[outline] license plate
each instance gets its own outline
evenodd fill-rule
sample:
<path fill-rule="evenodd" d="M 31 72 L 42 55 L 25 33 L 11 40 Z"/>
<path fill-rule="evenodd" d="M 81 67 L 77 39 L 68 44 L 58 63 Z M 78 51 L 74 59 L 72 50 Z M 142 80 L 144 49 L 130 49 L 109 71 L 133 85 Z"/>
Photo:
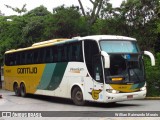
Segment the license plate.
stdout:
<path fill-rule="evenodd" d="M 133 97 L 133 95 L 129 95 L 128 94 L 127 99 L 132 99 Z"/>

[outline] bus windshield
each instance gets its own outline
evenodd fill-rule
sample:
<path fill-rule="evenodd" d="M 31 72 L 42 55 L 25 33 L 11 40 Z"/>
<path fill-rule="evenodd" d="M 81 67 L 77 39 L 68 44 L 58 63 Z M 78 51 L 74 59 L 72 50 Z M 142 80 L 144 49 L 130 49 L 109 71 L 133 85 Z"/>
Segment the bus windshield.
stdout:
<path fill-rule="evenodd" d="M 110 57 L 110 69 L 104 68 L 105 78 L 106 83 L 134 83 L 141 82 L 145 80 L 144 75 L 144 68 L 142 56 L 140 53 L 135 41 L 100 41 L 100 45 L 103 52 L 104 51 L 108 53 Z"/>
<path fill-rule="evenodd" d="M 103 52 L 104 51 L 108 53 L 138 53 L 139 51 L 138 47 L 135 41 L 126 41 L 122 40 L 124 41 L 118 40 L 119 41 L 111 40 L 113 41 L 109 40 L 104 40 L 100 41 L 100 45 Z"/>

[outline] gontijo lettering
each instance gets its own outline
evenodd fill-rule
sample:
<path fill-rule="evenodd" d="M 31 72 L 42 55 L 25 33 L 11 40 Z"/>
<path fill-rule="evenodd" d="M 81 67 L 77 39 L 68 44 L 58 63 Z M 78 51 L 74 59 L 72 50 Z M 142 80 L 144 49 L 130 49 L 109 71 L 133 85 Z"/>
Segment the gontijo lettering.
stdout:
<path fill-rule="evenodd" d="M 17 68 L 17 73 L 20 74 L 37 74 L 37 67 L 31 67 L 33 68 L 28 67 L 26 68 Z"/>

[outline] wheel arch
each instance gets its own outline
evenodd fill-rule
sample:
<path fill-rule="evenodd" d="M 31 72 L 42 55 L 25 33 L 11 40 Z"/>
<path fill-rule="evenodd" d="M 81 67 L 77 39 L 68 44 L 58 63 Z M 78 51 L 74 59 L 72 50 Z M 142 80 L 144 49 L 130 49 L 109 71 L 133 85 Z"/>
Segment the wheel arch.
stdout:
<path fill-rule="evenodd" d="M 74 84 L 71 86 L 70 93 L 70 98 L 72 98 L 72 93 L 74 88 L 79 87 L 81 89 L 83 96 L 84 101 L 85 100 L 84 89 L 82 85 L 78 84 Z"/>

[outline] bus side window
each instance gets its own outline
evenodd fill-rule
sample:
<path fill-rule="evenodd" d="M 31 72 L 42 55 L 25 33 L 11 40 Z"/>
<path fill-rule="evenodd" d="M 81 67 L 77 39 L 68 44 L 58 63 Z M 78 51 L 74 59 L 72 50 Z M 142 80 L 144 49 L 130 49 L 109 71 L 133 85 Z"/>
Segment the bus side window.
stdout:
<path fill-rule="evenodd" d="M 38 54 L 39 56 L 38 52 L 39 54 L 38 50 L 35 50 L 33 56 L 33 62 L 34 64 L 38 64 Z"/>
<path fill-rule="evenodd" d="M 26 64 L 32 64 L 33 63 L 32 58 L 33 60 L 33 53 L 31 51 L 27 51 L 26 54 Z"/>
<path fill-rule="evenodd" d="M 12 54 L 9 54 L 8 60 L 9 58 L 9 64 L 10 66 L 13 65 L 13 61 Z"/>
<path fill-rule="evenodd" d="M 61 51 L 60 49 L 61 54 L 61 58 L 60 62 L 64 62 L 65 60 L 65 54 L 64 49 L 61 45 Z"/>
<path fill-rule="evenodd" d="M 6 54 L 5 57 L 5 65 L 10 66 L 10 54 Z"/>
<path fill-rule="evenodd" d="M 51 62 L 51 49 L 49 48 L 45 48 L 44 61 L 47 63 Z"/>
<path fill-rule="evenodd" d="M 68 61 L 74 61 L 83 62 L 82 48 L 82 42 L 78 42 L 74 43 L 70 43 L 68 46 Z"/>
<path fill-rule="evenodd" d="M 70 44 L 72 43 L 68 44 L 68 61 L 72 61 L 72 44 Z"/>
<path fill-rule="evenodd" d="M 67 52 L 68 48 L 66 45 L 63 50 L 64 50 L 64 62 L 68 62 L 68 50 Z"/>
<path fill-rule="evenodd" d="M 70 61 L 76 61 L 76 55 L 77 57 L 76 52 L 76 44 L 74 43 L 72 43 L 69 48 L 69 55 Z"/>
<path fill-rule="evenodd" d="M 77 47 L 78 46 L 74 45 L 72 47 L 72 61 L 77 61 Z"/>
<path fill-rule="evenodd" d="M 58 62 L 61 62 L 62 60 L 62 46 L 58 46 L 57 49 L 58 47 Z"/>
<path fill-rule="evenodd" d="M 20 53 L 17 53 L 16 56 L 16 65 L 20 65 Z"/>
<path fill-rule="evenodd" d="M 82 50 L 82 46 L 80 42 L 77 46 L 77 52 L 76 50 L 77 54 L 76 52 L 77 56 L 77 61 L 83 62 L 83 57 Z"/>
<path fill-rule="evenodd" d="M 57 46 L 53 46 L 52 49 L 53 62 L 54 63 L 58 61 L 58 55 Z"/>
<path fill-rule="evenodd" d="M 25 58 L 25 53 L 23 52 L 21 53 L 20 64 L 22 65 L 26 63 Z"/>
<path fill-rule="evenodd" d="M 16 54 L 15 53 L 11 53 L 11 54 L 10 58 L 11 56 L 10 65 L 12 66 L 17 64 L 16 61 Z"/>
<path fill-rule="evenodd" d="M 38 63 L 44 63 L 44 48 L 40 49 L 39 50 L 38 53 L 39 51 Z"/>

